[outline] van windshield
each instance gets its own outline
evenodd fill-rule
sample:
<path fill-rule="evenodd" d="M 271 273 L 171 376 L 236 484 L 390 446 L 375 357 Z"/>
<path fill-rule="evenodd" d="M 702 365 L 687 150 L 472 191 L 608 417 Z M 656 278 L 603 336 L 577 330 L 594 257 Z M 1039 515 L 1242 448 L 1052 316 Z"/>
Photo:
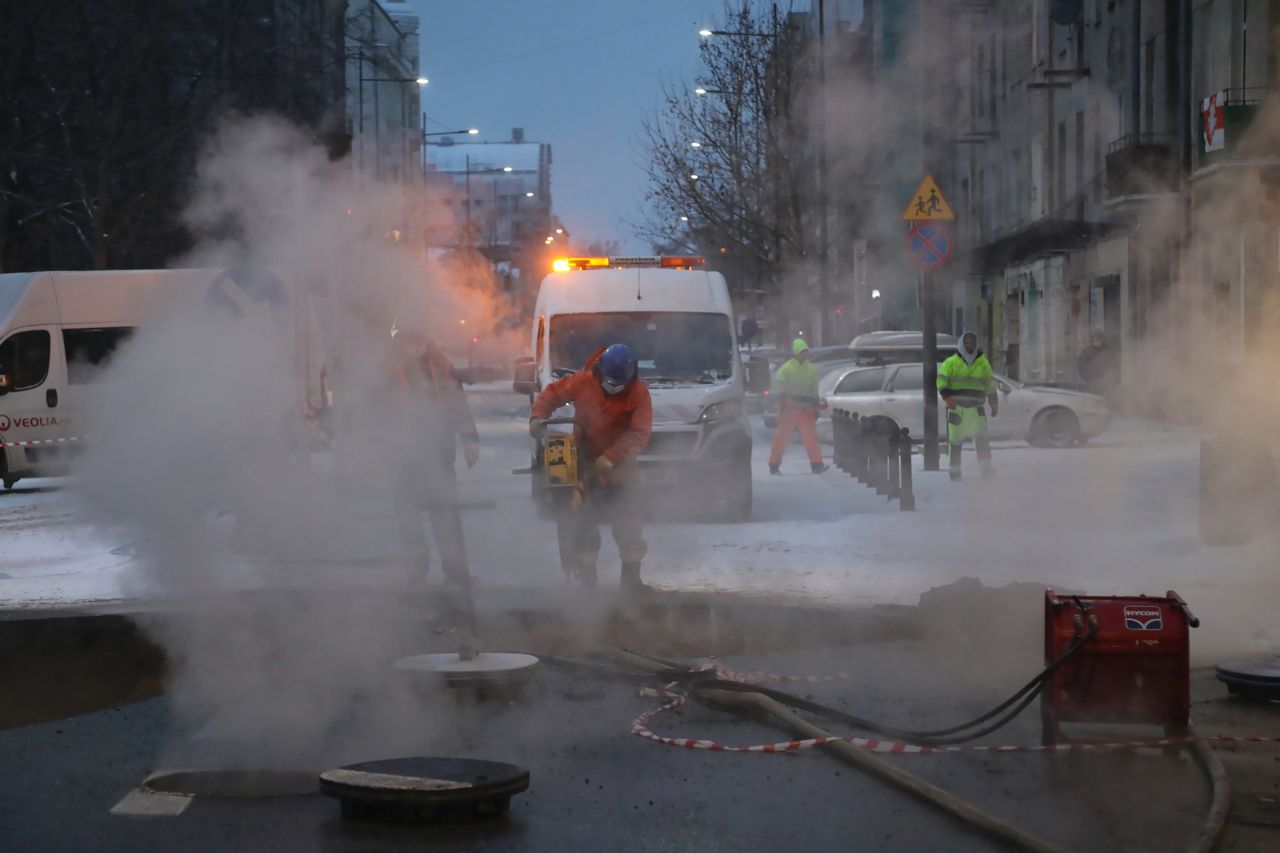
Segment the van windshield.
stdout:
<path fill-rule="evenodd" d="M 626 343 L 637 356 L 640 377 L 649 382 L 694 382 L 709 383 L 727 380 L 732 377 L 734 353 L 729 317 L 720 314 L 684 312 L 618 312 L 557 315 L 551 318 L 550 356 L 553 369 L 579 369 L 597 349 L 615 343 Z"/>

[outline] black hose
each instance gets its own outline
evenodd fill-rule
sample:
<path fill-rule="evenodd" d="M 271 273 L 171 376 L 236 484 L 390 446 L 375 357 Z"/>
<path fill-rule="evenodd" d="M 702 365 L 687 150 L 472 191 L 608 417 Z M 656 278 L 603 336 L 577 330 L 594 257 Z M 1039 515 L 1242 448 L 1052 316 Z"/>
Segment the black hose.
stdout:
<path fill-rule="evenodd" d="M 894 728 L 791 694 L 761 685 L 715 679 L 694 682 L 696 688 L 712 688 L 743 692 L 758 692 L 786 705 L 808 711 L 822 717 L 895 738 L 930 745 L 944 745 L 968 742 L 996 731 L 1021 714 L 1039 694 L 1049 676 L 1097 634 L 1098 628 L 1097 620 L 1090 620 L 1088 629 L 1073 640 L 1063 653 L 1019 690 L 995 708 L 967 722 L 944 729 L 921 731 Z M 1012 711 L 999 717 L 994 723 L 974 731 L 967 731 L 995 717 L 1013 705 Z"/>
<path fill-rule="evenodd" d="M 1097 634 L 1099 627 L 1096 619 L 1090 618 L 1084 632 L 1076 637 L 1060 655 L 1025 685 L 996 707 L 969 721 L 943 729 L 920 731 L 896 728 L 875 722 L 786 692 L 761 685 L 720 679 L 712 671 L 692 669 L 676 661 L 630 650 L 625 652 L 667 668 L 649 675 L 650 679 L 689 682 L 696 699 L 698 690 L 709 689 L 759 693 L 788 706 L 804 710 L 821 717 L 886 736 L 926 745 L 948 745 L 969 742 L 991 733 L 1006 725 L 1024 711 L 1037 697 L 1049 677 Z M 994 718 L 994 723 L 969 731 Z"/>

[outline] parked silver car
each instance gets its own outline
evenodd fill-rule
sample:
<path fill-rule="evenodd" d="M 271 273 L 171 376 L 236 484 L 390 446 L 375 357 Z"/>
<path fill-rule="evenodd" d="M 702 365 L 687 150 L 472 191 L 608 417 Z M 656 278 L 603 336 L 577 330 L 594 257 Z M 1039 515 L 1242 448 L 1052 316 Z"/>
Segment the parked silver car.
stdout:
<path fill-rule="evenodd" d="M 998 374 L 999 414 L 988 420 L 988 434 L 993 439 L 1023 439 L 1036 446 L 1064 447 L 1084 442 L 1104 431 L 1112 418 L 1103 397 L 1082 392 L 1023 384 Z M 851 412 L 861 417 L 883 418 L 908 429 L 912 437 L 923 435 L 923 371 L 921 363 L 851 368 L 831 374 L 820 382 L 820 391 L 826 403 L 820 422 L 820 433 L 830 437 L 830 412 L 837 409 Z M 945 407 L 939 403 L 939 436 L 945 436 Z"/>

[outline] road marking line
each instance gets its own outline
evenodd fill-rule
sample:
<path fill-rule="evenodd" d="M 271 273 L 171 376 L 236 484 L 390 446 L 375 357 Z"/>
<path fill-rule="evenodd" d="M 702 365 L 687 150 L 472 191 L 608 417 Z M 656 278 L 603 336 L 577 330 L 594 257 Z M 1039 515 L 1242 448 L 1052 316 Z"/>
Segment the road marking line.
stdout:
<path fill-rule="evenodd" d="M 180 816 L 188 807 L 194 798 L 188 796 L 149 792 L 137 788 L 127 794 L 109 811 L 113 815 L 174 817 Z"/>

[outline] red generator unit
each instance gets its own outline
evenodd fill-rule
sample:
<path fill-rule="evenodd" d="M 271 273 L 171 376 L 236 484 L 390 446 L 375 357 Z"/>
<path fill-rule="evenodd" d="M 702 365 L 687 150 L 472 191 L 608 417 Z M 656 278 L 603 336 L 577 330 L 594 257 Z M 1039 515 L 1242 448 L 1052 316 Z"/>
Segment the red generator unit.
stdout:
<path fill-rule="evenodd" d="M 1199 624 L 1181 597 L 1169 590 L 1164 597 L 1060 595 L 1048 588 L 1045 594 L 1044 651 L 1047 668 L 1075 646 L 1077 648 L 1047 676 L 1041 695 L 1042 741 L 1047 745 L 1062 742 L 1061 723 L 1149 724 L 1162 726 L 1168 737 L 1185 733 L 1189 722 L 1189 629 Z"/>

